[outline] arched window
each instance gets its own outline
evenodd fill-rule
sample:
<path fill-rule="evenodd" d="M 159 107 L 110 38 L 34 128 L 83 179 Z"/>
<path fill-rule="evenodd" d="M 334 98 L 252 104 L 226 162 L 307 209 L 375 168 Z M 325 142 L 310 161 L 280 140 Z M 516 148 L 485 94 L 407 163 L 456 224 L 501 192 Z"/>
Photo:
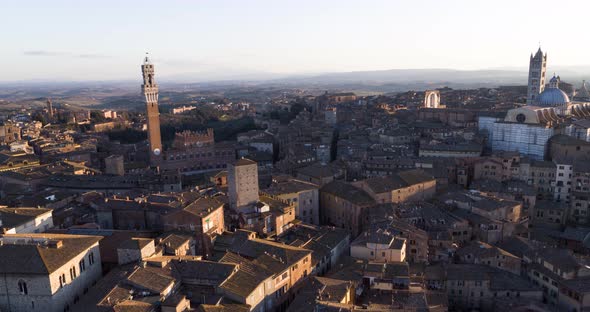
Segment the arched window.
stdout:
<path fill-rule="evenodd" d="M 28 290 L 26 282 L 23 280 L 19 280 L 18 283 L 19 290 L 22 295 L 26 295 L 28 294 Z"/>

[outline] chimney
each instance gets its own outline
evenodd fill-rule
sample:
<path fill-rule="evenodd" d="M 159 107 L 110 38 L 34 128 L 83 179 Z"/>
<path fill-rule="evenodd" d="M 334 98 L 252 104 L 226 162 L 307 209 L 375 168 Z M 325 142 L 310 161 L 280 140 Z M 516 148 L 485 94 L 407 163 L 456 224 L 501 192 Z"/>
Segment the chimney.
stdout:
<path fill-rule="evenodd" d="M 63 245 L 63 241 L 61 240 L 50 240 L 47 242 L 47 246 L 50 248 L 58 249 L 62 247 Z"/>

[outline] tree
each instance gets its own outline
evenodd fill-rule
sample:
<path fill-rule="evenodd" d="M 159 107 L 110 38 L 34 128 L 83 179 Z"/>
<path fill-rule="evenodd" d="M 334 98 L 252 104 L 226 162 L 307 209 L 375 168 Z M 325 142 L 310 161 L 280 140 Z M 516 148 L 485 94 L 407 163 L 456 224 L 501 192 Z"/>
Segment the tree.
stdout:
<path fill-rule="evenodd" d="M 48 122 L 46 118 L 45 114 L 44 114 L 40 112 L 36 112 L 33 116 L 32 118 L 34 121 L 38 121 L 42 123 L 42 125 L 46 125 Z"/>
<path fill-rule="evenodd" d="M 102 123 L 106 121 L 107 120 L 102 113 L 103 112 L 97 111 L 91 111 L 90 113 L 91 119 L 93 123 Z"/>

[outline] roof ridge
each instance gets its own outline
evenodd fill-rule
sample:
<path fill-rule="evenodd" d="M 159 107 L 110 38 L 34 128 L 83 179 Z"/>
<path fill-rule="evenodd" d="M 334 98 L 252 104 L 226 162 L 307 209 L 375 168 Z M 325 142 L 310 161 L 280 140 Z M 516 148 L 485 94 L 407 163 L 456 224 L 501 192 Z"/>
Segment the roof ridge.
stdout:
<path fill-rule="evenodd" d="M 251 239 L 251 241 L 258 242 L 265 244 L 268 243 L 269 245 L 290 250 L 299 251 L 311 251 L 309 250 L 304 248 L 293 246 L 278 242 L 271 241 L 263 239 L 257 238 L 253 238 L 255 239 Z"/>
<path fill-rule="evenodd" d="M 41 260 L 42 260 L 44 269 L 47 272 L 45 273 L 49 273 L 48 265 L 45 258 L 43 257 L 43 253 L 41 252 L 40 251 L 41 246 L 37 245 L 35 249 Z"/>

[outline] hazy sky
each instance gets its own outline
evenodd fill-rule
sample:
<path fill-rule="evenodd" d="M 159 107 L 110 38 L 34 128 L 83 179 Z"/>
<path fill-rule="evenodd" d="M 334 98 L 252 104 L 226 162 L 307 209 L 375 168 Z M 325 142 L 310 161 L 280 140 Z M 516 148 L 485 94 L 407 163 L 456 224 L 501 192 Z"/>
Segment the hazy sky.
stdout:
<path fill-rule="evenodd" d="M 407 68 L 440 68 L 473 69 L 505 67 L 527 67 L 529 54 L 536 50 L 540 41 L 543 49 L 549 51 L 549 65 L 587 65 L 590 48 L 588 16 L 590 1 L 467 0 L 292 0 L 234 0 L 188 1 L 78 0 L 74 1 L 54 0 L 1 0 L 0 5 L 0 81 L 30 80 L 96 80 L 138 79 L 140 63 L 145 51 L 149 51 L 156 63 L 157 77 L 194 76 L 195 80 L 252 72 L 275 73 L 308 73 Z"/>

